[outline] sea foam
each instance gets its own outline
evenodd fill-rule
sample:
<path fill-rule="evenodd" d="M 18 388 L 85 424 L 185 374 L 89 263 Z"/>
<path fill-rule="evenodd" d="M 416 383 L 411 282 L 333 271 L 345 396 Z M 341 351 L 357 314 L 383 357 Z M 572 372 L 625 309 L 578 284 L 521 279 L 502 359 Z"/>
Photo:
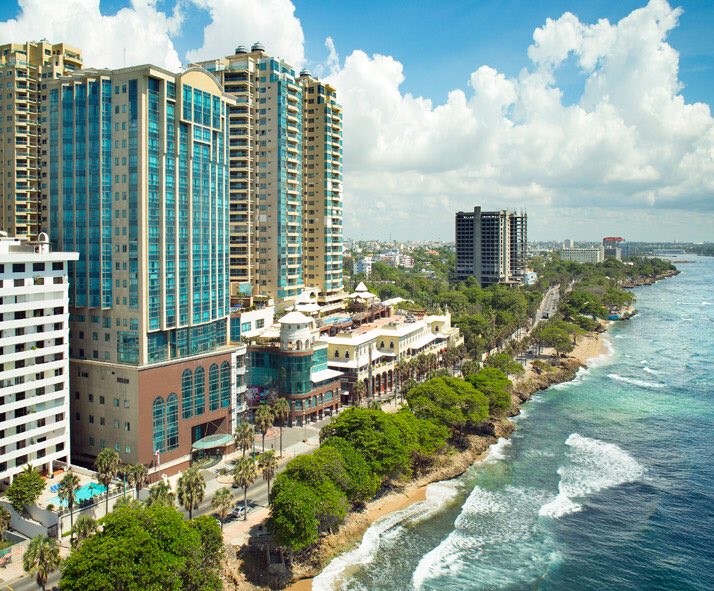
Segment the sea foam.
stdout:
<path fill-rule="evenodd" d="M 543 517 L 558 518 L 581 510 L 582 506 L 575 500 L 597 492 L 639 479 L 644 473 L 643 467 L 631 456 L 616 445 L 573 433 L 565 442 L 570 448 L 567 453 L 568 463 L 558 469 L 560 479 L 558 495 L 540 508 L 539 515 Z"/>
<path fill-rule="evenodd" d="M 632 378 L 621 376 L 617 374 L 608 374 L 608 377 L 613 380 L 637 386 L 642 388 L 657 389 L 664 388 L 665 384 L 657 382 L 653 382 Z"/>
<path fill-rule="evenodd" d="M 385 516 L 372 524 L 365 533 L 359 546 L 348 552 L 332 560 L 320 574 L 313 579 L 312 586 L 313 591 L 333 591 L 348 572 L 359 566 L 363 566 L 372 562 L 383 543 L 398 536 L 406 523 L 417 523 L 431 516 L 437 512 L 458 494 L 459 480 L 454 479 L 447 481 L 432 483 L 427 487 L 425 500 Z"/>

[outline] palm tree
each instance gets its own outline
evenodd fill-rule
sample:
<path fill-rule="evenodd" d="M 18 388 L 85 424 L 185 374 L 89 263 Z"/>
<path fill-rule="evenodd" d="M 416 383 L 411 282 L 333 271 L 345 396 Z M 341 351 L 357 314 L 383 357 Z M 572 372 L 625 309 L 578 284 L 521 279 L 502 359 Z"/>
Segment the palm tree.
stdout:
<path fill-rule="evenodd" d="M 363 398 L 366 393 L 366 386 L 362 380 L 358 380 L 353 387 L 353 404 L 360 405 Z"/>
<path fill-rule="evenodd" d="M 106 497 L 105 514 L 108 514 L 108 501 L 110 492 L 109 488 L 112 481 L 116 476 L 120 467 L 120 458 L 116 451 L 105 447 L 98 455 L 94 464 L 98 479 L 106 488 Z"/>
<path fill-rule="evenodd" d="M 286 398 L 281 397 L 277 399 L 273 405 L 272 411 L 275 418 L 280 421 L 280 458 L 283 454 L 283 430 L 284 424 L 290 414 L 290 404 Z"/>
<path fill-rule="evenodd" d="M 96 520 L 89 516 L 83 515 L 78 518 L 73 530 L 74 539 L 73 546 L 75 549 L 79 547 L 83 541 L 97 533 L 98 527 Z"/>
<path fill-rule="evenodd" d="M 189 511 L 189 519 L 192 519 L 193 510 L 197 508 L 204 497 L 206 483 L 203 476 L 196 467 L 191 467 L 182 474 L 178 481 L 178 501 L 185 509 Z"/>
<path fill-rule="evenodd" d="M 148 475 L 148 469 L 141 462 L 133 465 L 129 465 L 127 468 L 127 482 L 135 488 L 136 497 L 138 500 L 139 491 L 147 485 L 149 480 Z"/>
<path fill-rule="evenodd" d="M 9 510 L 3 506 L 0 506 L 0 541 L 2 541 L 4 533 L 10 528 L 11 522 L 11 514 Z"/>
<path fill-rule="evenodd" d="M 60 482 L 57 490 L 60 500 L 65 501 L 70 514 L 70 542 L 73 542 L 73 531 L 74 527 L 73 512 L 76 500 L 75 495 L 76 491 L 79 487 L 79 479 L 75 474 L 68 470 Z"/>
<path fill-rule="evenodd" d="M 221 529 L 223 529 L 224 521 L 231 509 L 233 500 L 231 492 L 228 487 L 223 487 L 216 492 L 212 500 L 211 505 L 214 510 L 216 510 L 219 516 L 221 524 Z"/>
<path fill-rule="evenodd" d="M 35 575 L 35 579 L 38 586 L 44 591 L 49 575 L 58 568 L 60 564 L 59 545 L 58 541 L 53 538 L 42 536 L 37 536 L 31 540 L 23 556 L 23 567 L 26 572 L 31 575 Z"/>
<path fill-rule="evenodd" d="M 234 481 L 244 492 L 244 520 L 247 520 L 247 493 L 248 487 L 254 483 L 257 477 L 257 473 L 255 463 L 252 458 L 243 458 L 237 462 L 234 471 Z"/>
<path fill-rule="evenodd" d="M 149 497 L 147 501 L 147 505 L 160 504 L 171 506 L 173 506 L 175 500 L 174 495 L 168 483 L 161 481 L 149 490 Z"/>
<path fill-rule="evenodd" d="M 253 426 L 248 423 L 244 422 L 239 424 L 234 435 L 236 446 L 236 448 L 241 450 L 244 458 L 247 451 L 250 450 L 254 443 L 255 432 Z"/>
<path fill-rule="evenodd" d="M 261 471 L 263 478 L 267 483 L 268 489 L 268 498 L 270 498 L 270 481 L 274 476 L 278 464 L 276 455 L 274 450 L 268 450 L 259 455 L 257 459 L 258 467 Z"/>
<path fill-rule="evenodd" d="M 270 407 L 265 404 L 261 404 L 256 411 L 254 421 L 256 426 L 262 435 L 262 448 L 265 452 L 265 437 L 268 431 L 273 424 L 274 417 Z"/>

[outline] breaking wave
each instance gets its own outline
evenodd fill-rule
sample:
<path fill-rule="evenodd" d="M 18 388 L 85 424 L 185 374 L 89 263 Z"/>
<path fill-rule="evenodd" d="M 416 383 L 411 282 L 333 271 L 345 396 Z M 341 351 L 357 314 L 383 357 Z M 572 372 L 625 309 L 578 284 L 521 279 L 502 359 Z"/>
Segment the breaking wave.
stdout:
<path fill-rule="evenodd" d="M 644 388 L 657 389 L 664 388 L 666 385 L 658 382 L 653 382 L 626 377 L 621 376 L 617 374 L 608 374 L 608 377 L 613 380 L 633 385 Z"/>

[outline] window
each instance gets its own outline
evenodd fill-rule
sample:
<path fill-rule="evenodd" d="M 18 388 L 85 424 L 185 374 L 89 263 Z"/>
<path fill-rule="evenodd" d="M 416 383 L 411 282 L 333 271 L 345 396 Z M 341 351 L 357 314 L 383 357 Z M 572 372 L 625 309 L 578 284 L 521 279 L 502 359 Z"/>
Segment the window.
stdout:
<path fill-rule="evenodd" d="M 192 372 L 187 368 L 182 375 L 182 419 L 190 419 L 193 415 L 193 385 Z"/>
<path fill-rule="evenodd" d="M 209 373 L 209 412 L 217 411 L 220 406 L 219 379 L 219 372 L 218 367 L 215 363 L 210 366 Z"/>
<path fill-rule="evenodd" d="M 221 366 L 220 377 L 221 382 L 220 401 L 221 407 L 224 408 L 230 406 L 231 399 L 230 384 L 230 364 L 226 361 L 224 361 Z"/>
<path fill-rule="evenodd" d="M 194 413 L 197 417 L 205 412 L 205 370 L 199 366 L 196 370 L 194 376 Z"/>
<path fill-rule="evenodd" d="M 157 397 L 154 401 L 152 407 L 153 431 L 153 448 L 154 452 L 158 451 L 160 452 L 164 450 L 165 434 L 164 424 L 165 414 L 165 404 L 163 398 Z"/>
<path fill-rule="evenodd" d="M 178 396 L 174 393 L 170 393 L 167 399 L 166 408 L 166 448 L 168 451 L 173 450 L 178 448 Z"/>
<path fill-rule="evenodd" d="M 264 328 L 265 323 L 264 319 L 257 319 L 256 322 L 256 329 L 259 329 Z"/>
<path fill-rule="evenodd" d="M 120 404 L 120 402 L 118 398 L 114 398 L 114 406 L 118 408 L 119 408 Z"/>

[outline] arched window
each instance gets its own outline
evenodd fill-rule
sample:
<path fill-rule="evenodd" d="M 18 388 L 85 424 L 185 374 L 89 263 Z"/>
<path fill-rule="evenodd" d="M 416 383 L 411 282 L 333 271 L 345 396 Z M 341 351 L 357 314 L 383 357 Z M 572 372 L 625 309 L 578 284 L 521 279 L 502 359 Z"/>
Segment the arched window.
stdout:
<path fill-rule="evenodd" d="M 157 397 L 154 401 L 152 406 L 153 424 L 153 450 L 161 452 L 165 451 L 165 404 L 163 398 Z"/>
<path fill-rule="evenodd" d="M 209 369 L 209 412 L 217 411 L 220 406 L 219 381 L 219 371 L 218 367 L 214 362 Z"/>
<path fill-rule="evenodd" d="M 182 419 L 190 419 L 193 415 L 193 379 L 191 370 L 187 369 L 182 373 Z"/>
<path fill-rule="evenodd" d="M 381 341 L 380 346 L 380 348 L 384 348 L 385 346 L 384 341 Z"/>
<path fill-rule="evenodd" d="M 200 366 L 195 370 L 194 377 L 194 413 L 197 417 L 205 412 L 205 370 Z"/>
<path fill-rule="evenodd" d="M 222 409 L 230 406 L 231 401 L 230 382 L 231 384 L 230 373 L 230 364 L 226 361 L 224 361 L 221 366 L 220 375 L 220 402 Z"/>
<path fill-rule="evenodd" d="M 175 393 L 171 393 L 167 398 L 166 407 L 166 418 L 165 422 L 166 442 L 166 451 L 177 449 L 179 444 L 179 438 L 178 434 L 179 430 L 178 423 L 178 397 Z"/>
<path fill-rule="evenodd" d="M 344 357 L 347 359 L 349 359 L 349 351 L 345 351 L 345 353 Z"/>
<path fill-rule="evenodd" d="M 392 340 L 389 345 L 390 349 L 394 349 L 394 343 Z"/>
<path fill-rule="evenodd" d="M 337 350 L 335 350 L 334 355 L 335 358 L 339 358 L 339 351 Z"/>

